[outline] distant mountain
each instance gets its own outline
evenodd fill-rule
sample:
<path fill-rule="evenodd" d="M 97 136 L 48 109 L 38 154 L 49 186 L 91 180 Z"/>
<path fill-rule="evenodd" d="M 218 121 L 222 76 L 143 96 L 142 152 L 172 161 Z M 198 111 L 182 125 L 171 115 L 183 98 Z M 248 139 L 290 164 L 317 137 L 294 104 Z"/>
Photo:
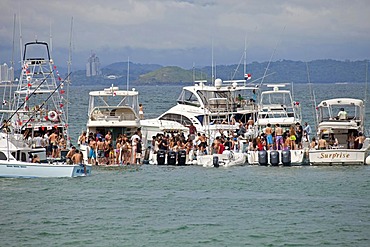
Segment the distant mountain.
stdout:
<path fill-rule="evenodd" d="M 193 72 L 188 70 L 183 69 L 179 67 L 173 66 L 167 66 L 169 67 L 164 67 L 159 69 L 140 76 L 138 80 L 138 82 L 143 83 L 161 83 L 180 82 L 192 82 L 193 80 Z"/>
<path fill-rule="evenodd" d="M 366 61 L 340 61 L 328 59 L 326 60 L 316 60 L 308 62 L 285 60 L 271 62 L 267 71 L 268 62 L 253 62 L 247 65 L 247 73 L 252 74 L 252 80 L 259 82 L 266 72 L 265 82 L 293 82 L 297 83 L 318 82 L 328 83 L 339 82 L 365 82 L 365 75 Z M 208 66 L 201 68 L 187 70 L 176 66 L 170 66 L 164 67 L 157 64 L 138 64 L 129 62 L 129 76 L 130 84 L 141 83 L 168 83 L 193 82 L 193 78 L 196 80 L 206 80 L 211 81 L 212 67 Z M 127 82 L 127 62 L 114 63 L 102 68 L 102 75 L 94 77 L 86 77 L 86 71 L 83 70 L 72 72 L 72 85 L 93 85 L 95 84 L 106 85 L 121 83 Z M 242 65 L 240 66 L 234 64 L 232 65 L 219 65 L 214 68 L 216 77 L 224 80 L 237 79 L 244 79 L 244 69 Z"/>

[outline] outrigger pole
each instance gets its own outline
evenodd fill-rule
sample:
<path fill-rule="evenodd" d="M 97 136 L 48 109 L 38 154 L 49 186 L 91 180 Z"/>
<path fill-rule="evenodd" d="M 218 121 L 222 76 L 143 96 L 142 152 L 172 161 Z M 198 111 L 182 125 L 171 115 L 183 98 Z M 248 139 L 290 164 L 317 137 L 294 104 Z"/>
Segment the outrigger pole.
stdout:
<path fill-rule="evenodd" d="M 28 97 L 28 100 L 25 100 L 12 114 L 6 121 L 6 124 L 8 124 L 8 123 L 13 116 L 20 110 L 29 99 L 31 96 L 35 94 L 35 93 L 40 87 L 49 77 L 53 72 L 51 71 L 41 82 L 35 89 Z M 3 124 L 1 128 L 2 130 L 5 127 L 4 124 Z"/>
<path fill-rule="evenodd" d="M 70 76 L 71 72 L 70 72 L 60 84 L 59 82 L 59 85 L 55 88 L 41 105 L 40 106 L 40 110 L 45 104 L 52 96 L 60 87 L 69 76 Z M 36 113 L 32 114 L 30 118 L 22 125 L 20 129 L 22 130 L 31 120 L 32 118 L 35 114 Z"/>

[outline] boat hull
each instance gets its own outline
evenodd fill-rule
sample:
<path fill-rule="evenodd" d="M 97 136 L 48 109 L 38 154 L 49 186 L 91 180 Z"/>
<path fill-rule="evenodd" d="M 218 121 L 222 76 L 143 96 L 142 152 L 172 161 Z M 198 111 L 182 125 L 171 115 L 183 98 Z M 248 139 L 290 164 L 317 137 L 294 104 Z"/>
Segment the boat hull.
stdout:
<path fill-rule="evenodd" d="M 49 164 L 41 164 L 21 162 L 8 161 L 4 161 L 0 163 L 0 177 L 15 178 L 37 178 L 42 177 L 46 178 L 51 177 L 74 177 L 87 176 L 91 175 L 91 166 L 86 165 L 86 175 L 84 169 L 84 165 L 63 165 L 55 164 L 57 165 Z"/>
<path fill-rule="evenodd" d="M 232 153 L 231 155 L 229 154 L 221 154 L 205 155 L 197 156 L 196 165 L 199 165 L 205 167 L 227 167 L 238 166 L 242 166 L 246 164 L 246 154 L 242 153 Z"/>
<path fill-rule="evenodd" d="M 368 150 L 359 149 L 334 149 L 316 150 L 309 150 L 309 161 L 311 165 L 319 166 L 322 165 L 364 165 L 366 158 L 369 155 Z"/>
<path fill-rule="evenodd" d="M 306 159 L 306 151 L 303 149 L 299 150 L 290 150 L 290 163 L 287 165 L 297 166 L 303 165 L 307 164 Z M 248 151 L 247 160 L 249 165 L 260 165 L 259 156 L 259 151 Z M 269 151 L 265 151 L 267 160 L 266 165 L 272 165 L 271 158 L 271 150 L 267 150 Z M 283 162 L 282 154 L 282 150 L 275 150 L 278 152 L 279 160 L 278 165 L 286 165 Z"/>

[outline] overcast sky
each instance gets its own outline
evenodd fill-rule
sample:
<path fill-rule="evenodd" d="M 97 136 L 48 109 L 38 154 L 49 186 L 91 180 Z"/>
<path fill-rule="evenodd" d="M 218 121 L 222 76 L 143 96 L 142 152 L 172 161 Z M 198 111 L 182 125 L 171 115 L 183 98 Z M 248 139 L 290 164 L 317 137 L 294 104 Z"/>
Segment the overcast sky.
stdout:
<path fill-rule="evenodd" d="M 212 65 L 212 45 L 215 64 L 238 64 L 247 43 L 247 62 L 277 60 L 285 59 L 292 60 L 309 61 L 317 59 L 357 60 L 370 59 L 370 0 L 118 0 L 90 0 L 86 1 L 64 0 L 0 0 L 0 62 L 10 62 L 13 39 L 14 14 L 16 15 L 15 46 L 15 63 L 20 61 L 19 45 L 20 25 L 23 43 L 35 40 L 50 41 L 50 32 L 52 37 L 53 58 L 59 66 L 66 66 L 70 41 L 71 20 L 73 16 L 72 41 L 72 64 L 75 69 L 83 68 L 91 52 L 96 53 L 103 66 L 115 62 L 130 60 L 135 63 L 154 63 L 164 65 L 172 65 L 188 68 L 195 66 Z"/>

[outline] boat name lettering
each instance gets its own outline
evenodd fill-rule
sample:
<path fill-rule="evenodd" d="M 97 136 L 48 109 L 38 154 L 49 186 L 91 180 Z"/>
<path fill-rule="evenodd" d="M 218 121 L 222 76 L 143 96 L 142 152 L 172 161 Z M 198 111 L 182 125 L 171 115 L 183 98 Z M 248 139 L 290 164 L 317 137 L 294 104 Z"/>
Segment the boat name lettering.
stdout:
<path fill-rule="evenodd" d="M 335 153 L 329 153 L 331 154 L 324 153 L 320 153 L 320 158 L 323 159 L 327 158 L 331 159 L 342 158 L 349 158 L 350 154 L 348 153 L 337 152 Z"/>
<path fill-rule="evenodd" d="M 27 168 L 27 166 L 21 165 L 7 165 L 7 167 L 18 168 Z"/>

